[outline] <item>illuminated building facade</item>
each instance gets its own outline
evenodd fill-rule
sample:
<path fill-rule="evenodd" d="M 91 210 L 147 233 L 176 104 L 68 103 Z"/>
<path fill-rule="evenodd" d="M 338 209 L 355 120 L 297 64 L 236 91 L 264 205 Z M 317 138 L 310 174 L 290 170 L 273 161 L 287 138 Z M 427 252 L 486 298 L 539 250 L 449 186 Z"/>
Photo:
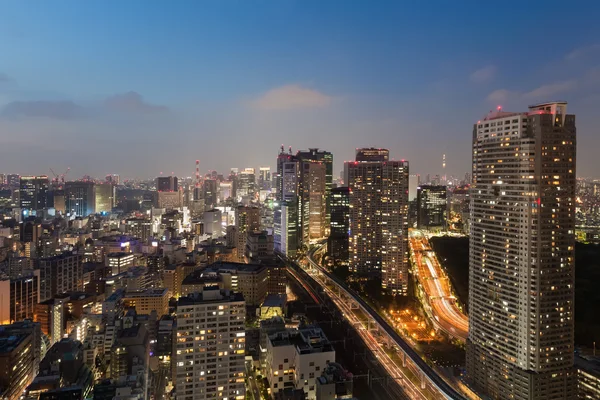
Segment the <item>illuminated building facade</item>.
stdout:
<path fill-rule="evenodd" d="M 241 294 L 224 291 L 212 287 L 203 289 L 200 293 L 179 299 L 177 305 L 177 316 L 174 375 L 176 399 L 181 400 L 234 400 L 243 400 L 246 394 L 245 381 L 245 301 Z"/>
<path fill-rule="evenodd" d="M 575 175 L 576 137 L 575 116 L 566 113 L 567 104 L 562 101 L 530 106 L 528 112 L 504 112 L 500 109 L 489 114 L 473 128 L 473 180 L 471 192 L 469 308 L 469 338 L 467 344 L 467 373 L 475 387 L 495 399 L 570 399 L 575 396 L 574 347 L 574 315 Z"/>
<path fill-rule="evenodd" d="M 350 196 L 350 214 L 349 259 L 350 270 L 356 273 L 371 276 L 381 275 L 382 287 L 389 290 L 394 294 L 406 294 L 408 281 L 408 178 L 409 166 L 407 161 L 389 161 L 389 152 L 384 149 L 357 149 L 356 161 L 346 163 Z"/>
<path fill-rule="evenodd" d="M 19 182 L 20 207 L 22 208 L 22 212 L 28 212 L 41 210 L 47 207 L 48 176 L 21 176 Z"/>
<path fill-rule="evenodd" d="M 330 229 L 330 234 L 328 240 L 328 250 L 330 257 L 343 263 L 347 263 L 349 255 L 348 251 L 349 245 L 349 236 L 350 222 L 349 218 L 350 206 L 350 192 L 348 187 L 340 187 L 332 189 L 331 194 L 331 206 Z"/>
<path fill-rule="evenodd" d="M 418 229 L 443 229 L 446 227 L 447 205 L 447 190 L 446 186 L 440 186 L 422 185 L 417 188 L 417 225 Z"/>
<path fill-rule="evenodd" d="M 67 182 L 65 186 L 65 204 L 66 212 L 72 216 L 73 215 L 84 217 L 95 213 L 95 186 L 94 182 L 80 181 L 76 181 L 72 182 Z"/>
<path fill-rule="evenodd" d="M 96 204 L 95 212 L 100 213 L 107 213 L 112 211 L 115 206 L 116 190 L 114 184 L 107 183 L 103 184 L 96 185 L 95 190 L 95 206 Z"/>

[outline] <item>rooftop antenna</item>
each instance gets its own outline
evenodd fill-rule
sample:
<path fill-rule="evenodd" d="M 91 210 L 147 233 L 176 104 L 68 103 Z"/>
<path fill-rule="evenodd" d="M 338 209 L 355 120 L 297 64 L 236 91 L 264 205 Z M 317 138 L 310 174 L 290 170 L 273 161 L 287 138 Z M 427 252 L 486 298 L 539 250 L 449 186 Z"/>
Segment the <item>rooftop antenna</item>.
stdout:
<path fill-rule="evenodd" d="M 289 153 L 291 156 L 292 152 L 292 146 L 289 146 Z"/>

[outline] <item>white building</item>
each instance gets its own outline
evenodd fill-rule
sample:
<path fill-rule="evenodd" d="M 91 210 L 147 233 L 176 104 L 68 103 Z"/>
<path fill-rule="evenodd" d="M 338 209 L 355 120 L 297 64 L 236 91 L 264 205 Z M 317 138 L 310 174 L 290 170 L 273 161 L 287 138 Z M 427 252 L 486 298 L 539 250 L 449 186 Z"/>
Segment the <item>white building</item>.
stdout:
<path fill-rule="evenodd" d="M 206 287 L 198 294 L 179 298 L 177 306 L 177 339 L 175 353 L 175 390 L 177 400 L 202 400 L 206 399 L 223 400 L 244 399 L 246 394 L 245 383 L 245 302 L 242 295 L 213 287 Z"/>
<path fill-rule="evenodd" d="M 573 368 L 574 338 L 574 321 L 575 171 L 576 134 L 575 116 L 566 113 L 566 102 L 555 102 L 531 106 L 528 112 L 492 112 L 473 126 L 473 182 L 471 188 L 469 310 L 469 338 L 467 344 L 467 372 L 475 387 L 495 399 L 569 399 L 575 397 L 575 373 Z"/>
<path fill-rule="evenodd" d="M 335 351 L 321 329 L 312 327 L 298 330 L 288 330 L 271 335 L 267 341 L 266 366 L 267 364 L 266 376 L 269 381 L 271 392 L 274 394 L 286 388 L 303 389 L 308 400 L 316 400 L 316 380 L 329 363 L 335 361 Z"/>

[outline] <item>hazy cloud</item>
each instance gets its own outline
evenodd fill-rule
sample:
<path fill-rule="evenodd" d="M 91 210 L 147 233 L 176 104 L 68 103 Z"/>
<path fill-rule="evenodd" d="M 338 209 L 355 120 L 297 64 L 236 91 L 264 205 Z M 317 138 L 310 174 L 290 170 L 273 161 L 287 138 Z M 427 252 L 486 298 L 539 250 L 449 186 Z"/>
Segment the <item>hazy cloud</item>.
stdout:
<path fill-rule="evenodd" d="M 57 119 L 73 119 L 83 116 L 84 112 L 83 108 L 71 101 L 15 101 L 9 103 L 2 108 L 1 115 L 8 117 L 43 117 Z"/>
<path fill-rule="evenodd" d="M 492 79 L 495 75 L 497 68 L 493 65 L 488 65 L 473 72 L 470 76 L 470 81 L 477 83 L 481 83 L 486 82 Z"/>
<path fill-rule="evenodd" d="M 492 92 L 487 96 L 487 100 L 494 103 L 501 103 L 507 101 L 514 93 L 508 90 L 504 89 L 499 89 Z"/>
<path fill-rule="evenodd" d="M 164 106 L 150 104 L 145 102 L 140 94 L 133 91 L 121 94 L 117 94 L 106 99 L 104 103 L 105 107 L 114 111 L 140 113 L 159 113 L 168 111 L 168 108 Z"/>
<path fill-rule="evenodd" d="M 529 92 L 523 94 L 523 97 L 530 99 L 532 98 L 549 97 L 566 92 L 573 90 L 576 86 L 576 81 L 572 80 L 566 81 L 543 85 Z"/>
<path fill-rule="evenodd" d="M 11 80 L 11 79 L 7 74 L 0 72 L 0 83 L 3 82 L 7 82 Z"/>
<path fill-rule="evenodd" d="M 592 44 L 594 45 L 585 46 L 577 48 L 572 51 L 565 56 L 565 59 L 570 60 L 572 60 L 577 59 L 594 52 L 600 51 L 600 44 Z"/>
<path fill-rule="evenodd" d="M 270 90 L 259 97 L 251 101 L 251 105 L 257 109 L 266 110 L 286 110 L 310 108 L 319 108 L 329 106 L 332 102 L 333 98 L 316 90 L 305 88 L 296 84 L 290 84 Z"/>

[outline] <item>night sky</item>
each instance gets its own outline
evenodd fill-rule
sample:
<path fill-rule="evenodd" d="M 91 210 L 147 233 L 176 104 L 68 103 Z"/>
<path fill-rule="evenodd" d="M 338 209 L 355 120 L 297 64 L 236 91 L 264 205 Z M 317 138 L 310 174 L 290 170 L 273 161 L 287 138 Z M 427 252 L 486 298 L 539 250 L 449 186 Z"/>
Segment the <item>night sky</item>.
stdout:
<path fill-rule="evenodd" d="M 46 174 L 72 167 L 70 178 L 118 173 L 125 177 L 153 177 L 162 172 L 193 176 L 196 159 L 200 159 L 202 171 L 273 165 L 281 143 L 295 150 L 318 147 L 334 152 L 336 176 L 344 160 L 353 159 L 355 147 L 388 147 L 394 159 L 409 159 L 412 173 L 440 173 L 443 152 L 447 158 L 447 173 L 461 176 L 470 171 L 472 125 L 499 104 L 507 111 L 524 111 L 529 103 L 556 100 L 569 101 L 568 112 L 577 114 L 578 138 L 578 175 L 600 177 L 600 138 L 597 117 L 600 104 L 600 2 L 530 1 L 420 1 L 233 1 L 12 1 L 0 3 L 0 173 Z"/>

